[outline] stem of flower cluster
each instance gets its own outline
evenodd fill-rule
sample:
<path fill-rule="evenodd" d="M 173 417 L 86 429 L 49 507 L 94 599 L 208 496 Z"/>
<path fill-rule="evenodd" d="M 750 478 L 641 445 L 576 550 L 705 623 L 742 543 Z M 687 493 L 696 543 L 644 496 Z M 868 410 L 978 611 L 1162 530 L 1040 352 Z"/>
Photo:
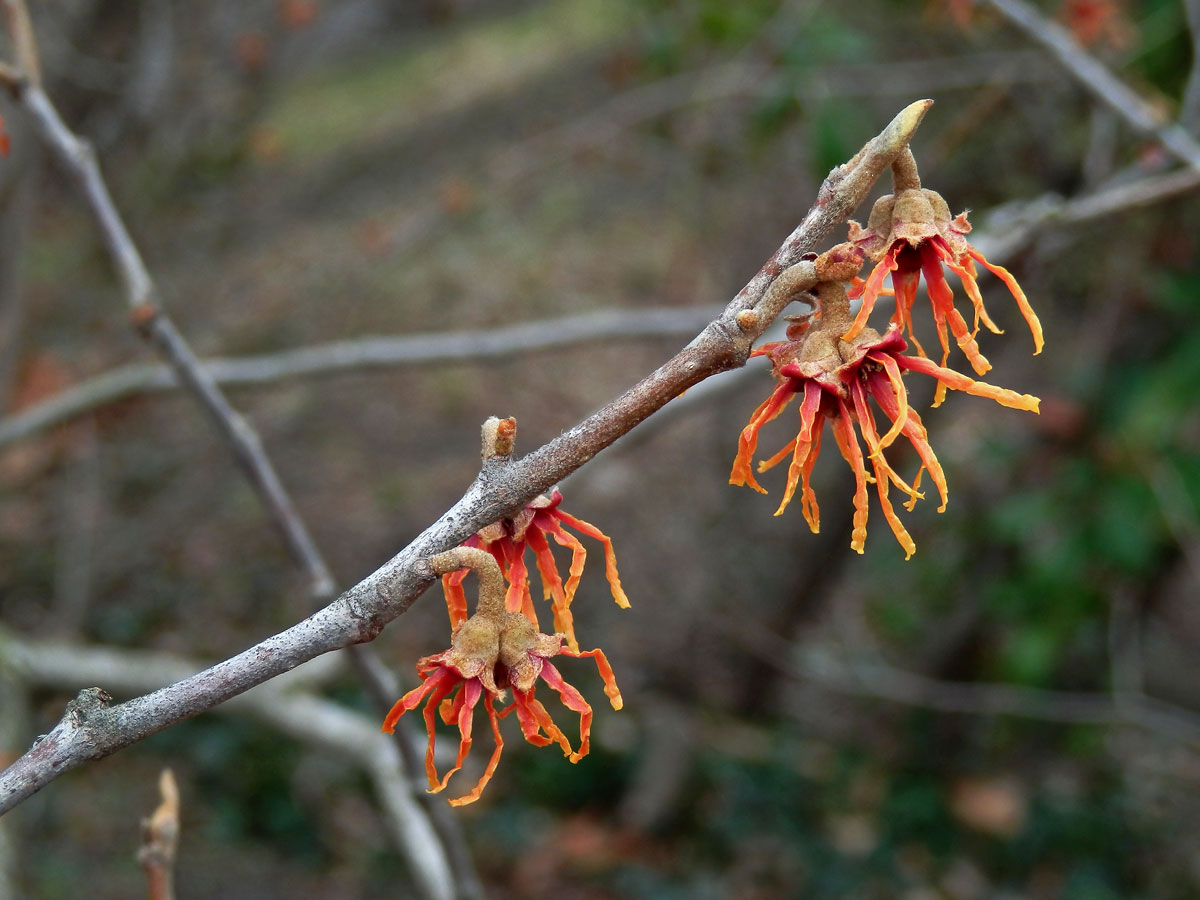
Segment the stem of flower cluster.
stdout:
<path fill-rule="evenodd" d="M 915 158 L 910 148 L 906 147 L 896 158 L 892 164 L 894 190 L 897 194 L 904 190 L 921 188 L 921 182 Z"/>
<path fill-rule="evenodd" d="M 503 615 L 505 611 L 505 588 L 503 575 L 496 560 L 488 551 L 471 547 L 457 547 L 450 550 L 428 557 L 428 562 L 434 573 L 440 576 L 469 567 L 479 577 L 480 583 L 476 612 L 495 617 Z"/>

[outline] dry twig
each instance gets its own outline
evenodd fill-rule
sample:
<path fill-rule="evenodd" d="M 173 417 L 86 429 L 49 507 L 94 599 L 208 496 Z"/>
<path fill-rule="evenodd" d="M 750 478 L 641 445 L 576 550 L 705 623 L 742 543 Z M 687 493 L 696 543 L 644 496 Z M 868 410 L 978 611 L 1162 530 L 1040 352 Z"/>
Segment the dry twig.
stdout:
<path fill-rule="evenodd" d="M 180 827 L 179 818 L 180 801 L 177 783 L 170 768 L 162 770 L 159 780 L 159 788 L 162 800 L 150 817 L 142 819 L 142 843 L 138 851 L 137 857 L 146 874 L 149 900 L 174 900 L 174 868 Z"/>

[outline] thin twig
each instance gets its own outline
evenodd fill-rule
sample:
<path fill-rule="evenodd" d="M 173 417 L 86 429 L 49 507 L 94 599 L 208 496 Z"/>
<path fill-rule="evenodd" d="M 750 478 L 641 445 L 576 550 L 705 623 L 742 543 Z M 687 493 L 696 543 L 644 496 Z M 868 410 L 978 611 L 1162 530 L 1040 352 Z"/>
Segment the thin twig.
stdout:
<path fill-rule="evenodd" d="M 217 384 L 227 387 L 263 385 L 290 379 L 386 369 L 416 368 L 441 363 L 480 362 L 614 340 L 645 340 L 692 335 L 716 314 L 716 309 L 651 308 L 628 310 L 603 310 L 581 315 L 533 321 L 499 328 L 403 336 L 361 338 L 303 347 L 274 354 L 240 358 L 212 358 L 201 361 L 202 368 Z M 110 370 L 64 390 L 41 403 L 0 420 L 0 449 L 103 406 L 145 394 L 172 391 L 182 386 L 173 369 L 163 364 L 134 364 Z"/>
<path fill-rule="evenodd" d="M 1096 97 L 1112 109 L 1140 134 L 1157 139 L 1172 153 L 1193 168 L 1200 170 L 1200 144 L 1185 130 L 1177 124 L 1167 123 L 1156 109 L 1116 76 L 1102 63 L 1080 46 L 1067 29 L 1042 15 L 1036 8 L 1023 0 L 979 0 L 992 7 L 1011 23 L 1019 28 L 1032 40 L 1044 48 Z"/>
<path fill-rule="evenodd" d="M 179 817 L 180 805 L 179 790 L 171 769 L 167 768 L 160 774 L 159 785 L 161 801 L 150 817 L 143 819 L 142 826 L 143 836 L 137 857 L 146 874 L 149 900 L 175 900 L 174 871 L 180 826 Z"/>
<path fill-rule="evenodd" d="M 101 236 L 118 271 L 133 321 L 141 333 L 165 358 L 183 384 L 187 386 L 224 437 L 282 533 L 289 548 L 309 574 L 314 595 L 324 599 L 334 594 L 334 583 L 330 573 L 263 448 L 257 433 L 229 402 L 211 377 L 204 371 L 191 348 L 159 305 L 156 287 L 113 202 L 91 147 L 70 131 L 45 93 L 35 84 L 27 84 L 17 93 L 20 104 L 28 111 L 31 124 L 65 170 L 75 179 L 100 229 Z"/>
<path fill-rule="evenodd" d="M 425 559 L 457 545 L 484 526 L 511 515 L 692 386 L 715 373 L 744 365 L 753 343 L 771 324 L 783 303 L 768 289 L 779 274 L 813 251 L 864 200 L 873 184 L 907 145 L 932 101 L 921 101 L 906 108 L 847 164 L 834 168 L 821 187 L 816 201 L 801 223 L 735 298 L 684 350 L 593 415 L 524 458 L 505 463 L 499 458 L 488 462 L 460 500 L 397 555 L 324 608 L 298 624 L 209 669 L 143 697 L 115 705 L 101 691 L 82 691 L 56 726 L 0 776 L 0 812 L 6 811 L 85 760 L 101 758 L 229 699 L 320 654 L 376 637 L 384 626 L 406 610 L 435 578 Z"/>
<path fill-rule="evenodd" d="M 1106 693 L 1047 690 L 1014 685 L 949 682 L 902 670 L 877 660 L 853 665 L 827 658 L 818 661 L 808 658 L 790 667 L 796 676 L 817 682 L 840 693 L 877 698 L 947 712 L 974 715 L 1009 715 L 1062 723 L 1140 727 L 1200 747 L 1200 716 L 1170 704 L 1138 694 L 1119 703 Z"/>

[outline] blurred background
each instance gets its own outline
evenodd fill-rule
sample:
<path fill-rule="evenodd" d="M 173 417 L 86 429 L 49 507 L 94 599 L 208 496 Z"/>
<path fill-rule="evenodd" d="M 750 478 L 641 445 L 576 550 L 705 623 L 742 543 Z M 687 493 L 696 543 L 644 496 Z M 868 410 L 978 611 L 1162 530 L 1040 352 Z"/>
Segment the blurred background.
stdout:
<path fill-rule="evenodd" d="M 691 391 L 565 482 L 565 508 L 612 535 L 631 611 L 610 600 L 596 544 L 574 608 L 581 644 L 607 650 L 627 705 L 613 713 L 588 660 L 559 666 L 596 706 L 593 753 L 577 765 L 523 743 L 509 721 L 501 767 L 480 801 L 442 821 L 447 842 L 468 848 L 460 895 L 496 898 L 870 898 L 914 900 L 1185 898 L 1200 896 L 1200 300 L 1200 205 L 1186 189 L 1157 197 L 1138 187 L 1181 164 L 1136 131 L 991 4 L 791 0 L 215 0 L 209 3 L 74 0 L 34 6 L 48 89 L 69 125 L 94 141 L 116 199 L 178 325 L 202 356 L 257 357 L 336 340 L 499 329 L 602 311 L 661 311 L 667 334 L 629 334 L 557 349 L 274 378 L 230 393 L 254 424 L 343 587 L 368 575 L 456 500 L 478 470 L 478 425 L 491 414 L 518 418 L 518 450 L 541 446 L 668 358 L 753 275 L 808 209 L 824 176 L 916 98 L 937 100 L 913 144 L 925 183 L 973 218 L 980 244 L 1017 275 L 1046 328 L 1040 357 L 1002 284 L 982 283 L 989 310 L 1008 335 L 980 337 L 994 383 L 1042 397 L 1040 418 L 953 393 L 939 410 L 913 385 L 951 489 L 945 514 L 929 501 L 902 515 L 919 549 L 906 563 L 873 498 L 865 556 L 849 551 L 852 475 L 830 445 L 815 473 L 823 530 L 811 535 L 797 507 L 774 519 L 784 473 L 765 475 L 768 497 L 726 485 L 739 430 L 772 386 L 761 360 Z M 163 684 L 151 662 L 224 659 L 310 612 L 308 585 L 213 428 L 179 391 L 128 392 L 0 447 L 0 755 L 12 759 L 54 724 L 78 689 L 99 683 L 121 700 Z M 182 791 L 181 897 L 419 897 L 359 755 L 295 737 L 258 716 L 206 714 L 60 779 L 0 822 L 0 897 L 144 896 L 136 851 L 162 767 L 172 766 Z M 13 153 L 0 161 L 0 379 L 8 423 L 103 372 L 155 360 L 133 330 L 93 221 L 6 97 L 0 101 Z M 1165 118 L 1198 123 L 1189 1 L 1040 3 Z M 414 660 L 448 646 L 446 611 L 435 589 L 373 644 L 407 689 L 416 684 Z M 379 716 L 345 665 L 317 660 L 307 688 L 374 725 Z M 474 757 L 446 794 L 462 794 L 480 773 L 492 740 L 480 721 Z M 1136 200 L 1088 215 L 1072 203 L 1124 186 Z M 118 680 L 55 663 L 85 665 L 97 647 L 117 651 Z M 767 453 L 795 433 L 790 414 L 763 433 Z"/>

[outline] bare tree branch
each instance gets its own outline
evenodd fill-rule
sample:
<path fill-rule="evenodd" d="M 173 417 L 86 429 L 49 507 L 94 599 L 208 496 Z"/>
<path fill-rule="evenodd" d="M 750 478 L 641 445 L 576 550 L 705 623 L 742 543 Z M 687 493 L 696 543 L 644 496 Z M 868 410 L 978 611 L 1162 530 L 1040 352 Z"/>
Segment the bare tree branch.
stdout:
<path fill-rule="evenodd" d="M 1157 139 L 1173 154 L 1194 169 L 1200 169 L 1200 144 L 1180 125 L 1166 123 L 1158 111 L 1078 44 L 1067 29 L 1042 15 L 1036 8 L 1023 0 L 979 0 L 993 8 L 1011 23 L 1019 28 L 1032 40 L 1043 47 L 1074 76 L 1076 80 L 1115 112 L 1140 134 Z"/>
<path fill-rule="evenodd" d="M 603 310 L 582 315 L 534 321 L 499 328 L 405 336 L 360 338 L 304 347 L 275 354 L 240 358 L 214 358 L 201 361 L 202 370 L 218 384 L 231 387 L 270 384 L 287 379 L 396 368 L 414 368 L 434 364 L 484 361 L 613 340 L 644 340 L 693 334 L 713 317 L 718 309 L 663 308 L 632 310 Z M 136 364 L 113 369 L 64 390 L 45 401 L 0 420 L 0 449 L 108 404 L 136 396 L 178 389 L 182 385 L 172 368 L 159 364 Z"/>
<path fill-rule="evenodd" d="M 519 461 L 504 462 L 502 457 L 488 462 L 460 500 L 397 555 L 324 608 L 298 624 L 209 669 L 143 697 L 115 705 L 98 689 L 81 692 L 57 726 L 0 776 L 0 812 L 8 810 L 58 776 L 89 759 L 98 759 L 241 693 L 324 652 L 375 638 L 386 624 L 405 611 L 434 578 L 425 558 L 457 545 L 485 525 L 512 514 L 694 384 L 715 373 L 744 365 L 751 347 L 790 299 L 768 289 L 777 277 L 811 251 L 862 202 L 873 183 L 907 145 L 932 101 L 919 101 L 906 108 L 851 160 L 831 171 L 804 220 L 717 318 L 675 357 L 581 423 Z"/>

